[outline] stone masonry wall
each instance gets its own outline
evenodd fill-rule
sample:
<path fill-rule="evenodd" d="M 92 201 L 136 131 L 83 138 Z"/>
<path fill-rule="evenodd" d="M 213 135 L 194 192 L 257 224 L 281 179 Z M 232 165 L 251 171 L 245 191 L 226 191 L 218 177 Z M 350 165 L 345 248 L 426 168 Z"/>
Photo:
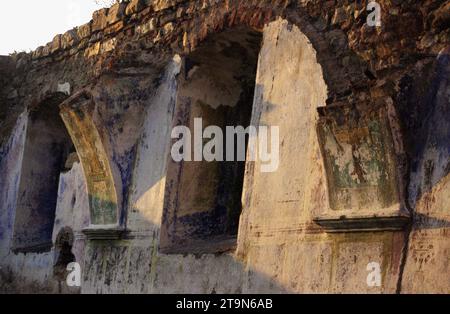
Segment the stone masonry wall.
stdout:
<path fill-rule="evenodd" d="M 109 164 L 112 184 L 117 195 L 118 223 L 128 231 L 121 239 L 89 240 L 81 232 L 88 224 L 90 201 L 89 188 L 96 178 L 86 175 L 86 167 L 96 170 L 94 162 L 76 162 L 68 172 L 61 174 L 53 242 L 61 228 L 69 226 L 75 231 L 74 255 L 83 268 L 82 293 L 134 292 L 143 293 L 351 292 L 403 293 L 420 292 L 450 293 L 449 277 L 450 165 L 450 88 L 449 84 L 450 36 L 450 4 L 443 0 L 405 1 L 379 0 L 382 11 L 382 27 L 368 27 L 366 1 L 327 0 L 203 0 L 130 0 L 96 12 L 90 22 L 55 37 L 53 41 L 31 53 L 21 53 L 0 59 L 0 291 L 81 292 L 62 288 L 53 275 L 55 248 L 45 253 L 13 254 L 10 245 L 24 144 L 24 128 L 29 110 L 38 110 L 45 99 L 61 91 L 72 96 L 83 90 L 91 95 L 92 107 L 88 111 L 90 132 L 81 126 L 70 134 L 73 140 L 80 139 L 81 154 L 102 154 L 102 162 Z M 166 178 L 171 128 L 176 111 L 179 77 L 185 60 L 208 40 L 216 40 L 222 31 L 240 28 L 258 32 L 262 35 L 252 117 L 253 124 L 280 125 L 280 170 L 272 174 L 257 173 L 258 164 L 247 164 L 244 180 L 243 204 L 236 249 L 225 253 L 172 255 L 159 252 L 161 224 L 168 185 Z M 313 222 L 315 216 L 329 209 L 327 177 L 315 129 L 318 119 L 317 107 L 351 105 L 368 114 L 380 106 L 387 106 L 392 121 L 398 122 L 392 129 L 396 143 L 396 160 L 402 177 L 398 188 L 412 220 L 404 230 L 375 232 L 327 233 Z M 367 264 L 376 261 L 382 265 L 382 287 L 367 287 Z M 100 147 L 96 152 L 81 140 L 90 141 L 93 136 Z"/>

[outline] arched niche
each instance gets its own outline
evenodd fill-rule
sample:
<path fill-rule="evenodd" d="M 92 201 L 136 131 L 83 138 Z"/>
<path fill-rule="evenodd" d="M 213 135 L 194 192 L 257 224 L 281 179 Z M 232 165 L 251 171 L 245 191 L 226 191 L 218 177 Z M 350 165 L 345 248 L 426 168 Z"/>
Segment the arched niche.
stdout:
<path fill-rule="evenodd" d="M 110 161 L 101 136 L 93 118 L 95 104 L 89 92 L 85 90 L 79 92 L 60 105 L 61 116 L 74 143 L 83 168 L 87 184 L 90 212 L 90 227 L 84 230 L 85 234 L 92 239 L 116 238 L 121 235 L 122 229 L 119 223 L 119 197 L 117 193 L 116 186 L 110 165 Z"/>
<path fill-rule="evenodd" d="M 52 237 L 58 194 L 59 177 L 64 168 L 66 159 L 73 149 L 73 144 L 59 115 L 58 105 L 68 97 L 64 94 L 56 93 L 48 96 L 36 106 L 29 108 L 28 113 L 19 187 L 15 213 L 12 247 L 13 252 L 45 252 L 50 250 L 52 246 Z"/>
<path fill-rule="evenodd" d="M 169 156 L 162 223 L 160 248 L 162 253 L 210 253 L 221 252 L 233 249 L 236 245 L 239 220 L 242 208 L 241 199 L 245 165 L 245 151 L 243 160 L 238 160 L 238 154 L 235 148 L 233 160 L 226 161 L 229 147 L 225 144 L 231 137 L 226 134 L 226 126 L 247 128 L 250 124 L 258 56 L 261 43 L 261 34 L 247 27 L 237 27 L 212 36 L 191 53 L 183 57 L 181 73 L 178 78 L 178 89 L 173 123 L 173 127 L 185 126 L 191 131 L 192 149 L 189 160 L 175 161 Z M 196 132 L 204 132 L 209 126 L 218 127 L 222 130 L 223 136 L 222 160 L 199 160 L 194 156 Z M 197 119 L 202 119 L 199 127 Z M 203 144 L 209 141 L 204 138 Z"/>

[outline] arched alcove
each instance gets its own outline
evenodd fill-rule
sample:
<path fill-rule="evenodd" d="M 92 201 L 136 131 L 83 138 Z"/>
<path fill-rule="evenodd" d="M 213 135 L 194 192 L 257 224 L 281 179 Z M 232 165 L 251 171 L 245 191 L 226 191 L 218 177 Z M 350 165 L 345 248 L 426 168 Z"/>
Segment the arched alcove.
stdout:
<path fill-rule="evenodd" d="M 236 142 L 237 135 L 227 136 L 226 131 L 227 126 L 248 128 L 250 122 L 255 84 L 257 62 L 261 41 L 261 34 L 246 27 L 238 27 L 212 36 L 194 51 L 184 58 L 179 80 L 174 122 L 173 127 L 185 126 L 191 131 L 191 140 L 192 153 L 188 158 L 180 162 L 169 157 L 166 181 L 166 188 L 160 247 L 163 253 L 196 253 L 225 251 L 235 247 L 240 214 L 242 209 L 241 198 L 245 164 L 245 156 L 239 160 L 236 146 L 233 153 L 226 144 L 228 140 Z M 221 147 L 217 146 L 212 151 L 217 154 L 214 160 L 207 160 L 201 156 L 195 155 L 194 151 L 197 144 L 203 147 L 194 137 L 203 137 L 203 132 L 209 127 L 218 127 L 222 132 L 223 137 L 219 140 Z M 209 140 L 205 137 L 202 141 L 205 145 Z M 210 134 L 210 139 L 215 139 L 216 134 Z M 226 159 L 227 154 L 231 154 L 235 157 Z"/>
<path fill-rule="evenodd" d="M 58 193 L 58 187 L 60 174 L 64 169 L 67 156 L 74 150 L 73 144 L 59 115 L 59 105 L 66 97 L 63 93 L 58 93 L 44 99 L 39 105 L 30 109 L 28 115 L 18 195 L 16 206 L 12 249 L 16 252 L 34 252 L 49 251 L 52 245 L 52 236 Z"/>

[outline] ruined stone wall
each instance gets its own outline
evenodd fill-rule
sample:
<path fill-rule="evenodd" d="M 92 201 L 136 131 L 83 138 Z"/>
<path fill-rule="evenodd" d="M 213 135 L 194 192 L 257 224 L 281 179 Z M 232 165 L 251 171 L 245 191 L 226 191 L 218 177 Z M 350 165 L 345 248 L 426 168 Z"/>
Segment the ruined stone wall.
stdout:
<path fill-rule="evenodd" d="M 18 187 L 25 141 L 23 131 L 29 108 L 39 108 L 47 97 L 62 91 L 75 95 L 61 108 L 72 117 L 64 119 L 80 158 L 60 179 L 53 242 L 60 229 L 69 225 L 75 232 L 74 255 L 83 268 L 82 293 L 135 292 L 141 293 L 188 292 L 208 293 L 273 292 L 448 292 L 449 258 L 449 109 L 449 9 L 447 1 L 379 1 L 382 8 L 382 26 L 374 28 L 366 25 L 366 1 L 133 1 L 95 12 L 91 22 L 56 37 L 52 42 L 30 54 L 18 54 L 6 60 L 13 79 L 1 84 L 0 163 L 1 202 L 0 225 L 0 286 L 2 290 L 62 292 L 53 274 L 55 248 L 45 253 L 14 254 L 11 250 Z M 236 249 L 222 254 L 162 254 L 159 250 L 162 221 L 167 209 L 165 200 L 172 187 L 167 179 L 171 127 L 177 114 L 178 91 L 184 62 L 208 40 L 220 42 L 217 33 L 240 28 L 260 32 L 262 37 L 251 121 L 256 125 L 280 125 L 280 170 L 270 174 L 259 173 L 259 163 L 247 163 L 244 179 L 243 204 Z M 350 106 L 369 116 L 380 108 L 388 108 L 392 138 L 396 141 L 393 156 L 402 178 L 395 178 L 400 207 L 411 215 L 412 223 L 399 230 L 329 233 L 314 222 L 314 218 L 330 211 L 328 180 L 316 128 L 319 117 L 317 107 Z M 115 203 L 111 210 L 116 211 L 120 237 L 112 230 L 91 231 L 87 238 L 81 231 L 103 214 L 104 206 L 92 196 L 106 196 Z M 376 261 L 382 266 L 382 287 L 367 287 L 367 264 Z M 90 95 L 89 99 L 77 95 L 81 90 Z M 94 173 L 101 173 L 107 177 L 100 180 Z M 6 72 L 2 60 L 0 73 Z"/>

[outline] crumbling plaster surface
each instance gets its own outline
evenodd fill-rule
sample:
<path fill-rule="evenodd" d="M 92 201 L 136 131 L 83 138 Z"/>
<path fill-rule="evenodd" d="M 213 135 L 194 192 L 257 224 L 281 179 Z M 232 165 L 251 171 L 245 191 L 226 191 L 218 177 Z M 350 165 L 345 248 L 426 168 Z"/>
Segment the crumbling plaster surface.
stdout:
<path fill-rule="evenodd" d="M 419 153 L 415 154 L 416 167 L 411 176 L 410 195 L 410 201 L 414 206 L 414 222 L 409 240 L 402 291 L 407 293 L 416 292 L 426 293 L 432 291 L 443 293 L 449 293 L 448 281 L 442 280 L 442 276 L 448 277 L 450 266 L 450 243 L 449 239 L 450 217 L 450 144 L 450 126 L 449 122 L 450 112 L 450 56 L 447 51 L 439 55 L 431 75 L 432 96 L 420 133 L 420 137 L 417 141 L 416 147 Z"/>
<path fill-rule="evenodd" d="M 12 238 L 12 232 L 15 216 L 15 210 L 14 210 L 17 199 L 17 192 L 19 187 L 24 144 L 25 142 L 27 122 L 28 114 L 24 113 L 17 120 L 16 126 L 13 128 L 13 132 L 11 138 L 2 147 L 0 151 L 1 159 L 0 167 L 2 175 L 0 177 L 0 181 L 2 188 L 0 196 L 2 207 L 0 225 L 1 223 L 0 233 L 1 253 L 2 257 L 8 250 L 11 244 Z"/>
<path fill-rule="evenodd" d="M 52 42 L 30 54 L 18 54 L 1 64 L 0 73 L 12 68 L 12 80 L 0 88 L 1 115 L 0 131 L 1 139 L 0 179 L 9 183 L 1 186 L 0 289 L 9 291 L 56 292 L 58 285 L 51 278 L 53 253 L 14 255 L 8 250 L 16 190 L 15 179 L 20 173 L 21 127 L 27 120 L 19 114 L 26 108 L 38 105 L 61 84 L 69 82 L 74 92 L 86 87 L 93 95 L 96 105 L 93 116 L 115 173 L 115 180 L 121 197 L 120 218 L 130 231 L 129 237 L 119 241 L 87 241 L 84 253 L 82 292 L 192 293 L 232 292 L 449 292 L 449 249 L 448 151 L 445 145 L 448 134 L 448 80 L 439 80 L 438 98 L 430 88 L 449 53 L 448 2 L 436 0 L 409 2 L 379 0 L 385 13 L 382 28 L 370 28 L 365 25 L 365 1 L 358 5 L 345 1 L 133 1 L 94 13 L 93 21 L 57 37 Z M 224 29 L 244 25 L 265 32 L 259 67 L 255 105 L 262 118 L 253 115 L 253 120 L 280 124 L 285 141 L 281 151 L 282 165 L 280 172 L 265 177 L 250 166 L 247 171 L 237 252 L 218 255 L 165 255 L 158 252 L 170 129 L 175 103 L 180 59 L 172 59 L 176 52 L 182 57 L 195 50 L 203 41 Z M 411 231 L 328 235 L 312 224 L 312 216 L 328 208 L 326 181 L 314 129 L 317 106 L 345 103 L 381 104 L 391 102 L 399 114 L 406 144 L 405 149 L 413 174 L 409 176 L 409 208 L 415 214 Z M 382 288 L 370 288 L 366 285 L 367 263 L 376 261 L 381 263 L 383 271 Z M 65 192 L 60 191 L 57 217 L 63 217 L 59 224 L 70 224 Z M 421 122 L 424 113 L 429 113 L 430 103 L 436 104 L 428 124 Z M 77 165 L 62 181 L 78 180 Z M 416 141 L 415 134 L 428 134 L 423 142 Z M 81 242 L 75 253 L 77 257 L 83 255 Z M 290 22 L 280 21 L 264 26 L 281 16 Z M 301 74 L 307 77 L 306 82 L 298 78 Z"/>

